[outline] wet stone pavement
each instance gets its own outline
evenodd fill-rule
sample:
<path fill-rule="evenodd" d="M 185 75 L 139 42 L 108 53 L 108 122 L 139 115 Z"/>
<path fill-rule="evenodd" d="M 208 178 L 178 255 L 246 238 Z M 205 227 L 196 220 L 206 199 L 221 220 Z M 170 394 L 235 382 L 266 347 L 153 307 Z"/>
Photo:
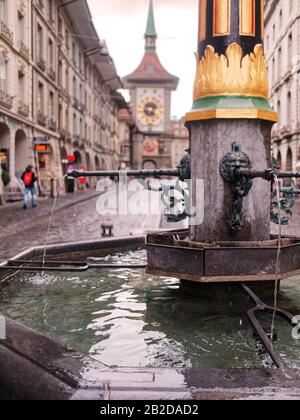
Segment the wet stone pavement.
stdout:
<path fill-rule="evenodd" d="M 94 191 L 86 191 L 73 194 L 68 194 L 58 198 L 48 240 L 48 244 L 67 242 L 93 240 L 101 239 L 102 230 L 101 225 L 105 223 L 113 224 L 113 233 L 115 237 L 144 234 L 148 230 L 161 228 L 181 228 L 183 225 L 167 224 L 159 214 L 149 215 L 100 215 L 97 211 L 97 205 L 100 195 Z M 12 257 L 30 247 L 45 244 L 50 216 L 53 205 L 54 199 L 39 199 L 38 208 L 23 210 L 21 202 L 0 206 L 0 262 Z M 298 200 L 289 226 L 282 228 L 282 235 L 300 236 L 300 200 Z M 271 230 L 273 234 L 278 234 L 278 226 L 271 224 Z"/>
<path fill-rule="evenodd" d="M 147 229 L 157 229 L 160 224 L 160 215 L 154 215 L 149 216 L 143 215 L 116 215 L 108 216 L 98 214 L 96 208 L 100 195 L 94 191 L 87 191 L 63 196 L 58 198 L 48 240 L 48 244 L 67 242 L 93 240 L 101 239 L 102 230 L 101 226 L 104 222 L 113 224 L 113 233 L 115 237 L 143 234 Z M 21 202 L 7 205 L 0 208 L 0 227 L 1 231 L 0 240 L 0 262 L 12 257 L 32 246 L 44 245 L 47 235 L 49 220 L 55 199 L 39 199 L 38 208 L 23 210 Z"/>

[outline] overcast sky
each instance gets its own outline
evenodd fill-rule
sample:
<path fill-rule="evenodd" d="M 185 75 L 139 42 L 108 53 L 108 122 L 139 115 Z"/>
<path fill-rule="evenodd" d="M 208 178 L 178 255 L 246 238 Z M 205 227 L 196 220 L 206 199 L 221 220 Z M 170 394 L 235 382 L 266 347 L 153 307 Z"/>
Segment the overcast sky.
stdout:
<path fill-rule="evenodd" d="M 194 53 L 197 48 L 197 37 L 198 19 L 197 14 L 198 0 L 153 0 L 154 6 L 156 29 L 158 34 L 157 51 L 162 63 L 168 71 L 181 79 L 177 92 L 173 94 L 172 109 L 172 115 L 180 117 L 190 110 L 192 103 L 192 90 L 195 73 L 195 60 Z M 101 39 L 105 39 L 120 76 L 122 77 L 132 72 L 139 64 L 143 55 L 144 47 L 144 40 L 149 0 L 88 0 L 95 26 Z"/>

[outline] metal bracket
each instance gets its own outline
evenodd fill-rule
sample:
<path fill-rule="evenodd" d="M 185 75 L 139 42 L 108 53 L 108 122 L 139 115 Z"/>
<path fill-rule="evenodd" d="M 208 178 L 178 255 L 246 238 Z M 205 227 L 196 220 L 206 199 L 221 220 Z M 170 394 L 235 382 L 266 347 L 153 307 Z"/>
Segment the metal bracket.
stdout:
<path fill-rule="evenodd" d="M 180 182 L 185 182 L 191 178 L 191 163 L 190 150 L 186 149 L 187 154 L 181 159 L 180 163 L 177 167 L 178 171 L 178 179 L 174 185 L 166 185 L 160 184 L 159 188 L 152 185 L 150 180 L 146 180 L 145 177 L 139 177 L 138 181 L 145 189 L 153 192 L 157 192 L 161 193 L 161 199 L 164 205 L 165 205 L 164 214 L 165 217 L 169 223 L 176 223 L 185 220 L 188 216 L 185 210 L 186 206 L 185 203 L 190 199 L 188 190 L 182 186 Z M 177 209 L 179 205 L 181 208 L 176 213 L 176 207 Z"/>
<path fill-rule="evenodd" d="M 236 169 L 251 169 L 251 162 L 249 157 L 241 151 L 241 146 L 235 142 L 232 145 L 232 151 L 224 156 L 220 163 L 220 172 L 224 180 L 230 184 L 233 195 L 233 200 L 232 211 L 230 215 L 227 215 L 227 223 L 230 228 L 235 231 L 241 230 L 244 223 L 244 218 L 242 212 L 242 208 L 243 198 L 248 195 L 253 185 L 253 180 L 248 177 L 242 176 L 236 176 Z"/>
<path fill-rule="evenodd" d="M 300 195 L 300 190 L 298 190 L 295 183 L 292 179 L 292 184 L 290 187 L 286 187 L 280 186 L 280 192 L 283 196 L 278 203 L 277 196 L 277 190 L 271 192 L 271 221 L 276 224 L 287 225 L 289 224 L 289 219 L 293 214 L 292 210 L 296 202 L 296 198 L 299 193 Z M 279 217 L 278 207 L 280 206 L 280 211 L 286 214 L 286 216 Z"/>
<path fill-rule="evenodd" d="M 285 320 L 293 327 L 298 324 L 294 322 L 294 316 L 288 312 L 283 310 L 278 309 L 265 304 L 249 287 L 244 284 L 240 284 L 242 289 L 251 299 L 256 305 L 256 307 L 249 310 L 247 313 L 248 318 L 257 336 L 266 350 L 270 356 L 272 360 L 278 369 L 285 371 L 288 369 L 281 355 L 277 349 L 275 349 L 271 339 L 268 334 L 267 334 L 258 320 L 256 316 L 256 312 L 261 312 L 268 313 L 272 315 L 275 310 L 275 314 Z"/>

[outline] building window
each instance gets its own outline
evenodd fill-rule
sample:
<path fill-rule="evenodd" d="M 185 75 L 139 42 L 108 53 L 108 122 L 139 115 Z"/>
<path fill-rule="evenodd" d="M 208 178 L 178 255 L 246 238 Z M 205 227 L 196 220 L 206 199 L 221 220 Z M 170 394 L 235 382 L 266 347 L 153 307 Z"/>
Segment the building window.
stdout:
<path fill-rule="evenodd" d="M 61 60 L 59 62 L 58 78 L 58 83 L 60 87 L 62 86 L 63 70 L 63 64 Z"/>
<path fill-rule="evenodd" d="M 291 33 L 290 32 L 288 39 L 288 63 L 290 67 L 292 64 L 293 56 L 292 58 L 293 50 L 293 37 Z"/>
<path fill-rule="evenodd" d="M 0 57 L 0 89 L 1 91 L 5 91 L 6 89 L 6 79 L 7 67 L 7 63 L 5 59 L 1 56 Z"/>
<path fill-rule="evenodd" d="M 68 93 L 69 93 L 69 85 L 70 87 L 69 78 L 69 71 L 67 67 L 65 74 L 65 88 Z"/>
<path fill-rule="evenodd" d="M 278 100 L 277 105 L 277 111 L 279 118 L 279 122 L 281 119 L 281 102 L 282 101 Z"/>
<path fill-rule="evenodd" d="M 76 55 L 76 46 L 74 42 L 72 44 L 72 57 L 73 63 L 76 67 L 77 64 Z"/>
<path fill-rule="evenodd" d="M 52 69 L 54 66 L 54 47 L 53 42 L 49 37 L 48 46 L 48 56 L 49 64 L 51 67 Z"/>
<path fill-rule="evenodd" d="M 75 113 L 73 115 L 73 134 L 76 135 L 77 133 L 77 117 Z"/>
<path fill-rule="evenodd" d="M 74 99 L 77 99 L 77 82 L 75 76 L 73 79 L 73 95 Z"/>
<path fill-rule="evenodd" d="M 38 24 L 37 29 L 37 54 L 38 58 L 44 57 L 43 56 L 43 31 L 42 27 Z"/>
<path fill-rule="evenodd" d="M 24 42 L 24 17 L 19 12 L 18 14 L 18 29 L 17 27 L 18 39 L 19 44 L 20 46 L 20 42 Z"/>
<path fill-rule="evenodd" d="M 281 76 L 282 60 L 282 52 L 281 48 L 279 48 L 278 53 L 278 78 L 282 77 Z"/>
<path fill-rule="evenodd" d="M 70 46 L 69 41 L 69 32 L 66 28 L 65 33 L 65 41 L 67 49 L 69 50 Z"/>
<path fill-rule="evenodd" d="M 82 105 L 83 102 L 83 95 L 82 84 L 80 84 L 79 89 L 79 100 Z"/>
<path fill-rule="evenodd" d="M 280 10 L 279 19 L 279 27 L 282 28 L 283 20 L 283 14 L 282 10 Z"/>
<path fill-rule="evenodd" d="M 19 71 L 18 74 L 18 97 L 21 102 L 24 102 L 25 94 L 25 83 L 24 73 L 23 73 Z"/>
<path fill-rule="evenodd" d="M 48 0 L 48 19 L 51 24 L 54 22 L 53 5 L 53 0 Z"/>
<path fill-rule="evenodd" d="M 82 64 L 82 54 L 83 53 L 79 52 L 79 70 L 81 74 L 83 73 Z"/>
<path fill-rule="evenodd" d="M 44 114 L 44 86 L 40 81 L 38 84 L 38 94 L 37 101 L 38 111 Z"/>
<path fill-rule="evenodd" d="M 62 38 L 63 34 L 63 22 L 61 17 L 59 17 L 58 24 L 58 33 L 61 38 Z"/>
<path fill-rule="evenodd" d="M 69 113 L 68 108 L 65 113 L 65 124 L 66 130 L 69 130 Z"/>
<path fill-rule="evenodd" d="M 0 0 L 0 21 L 5 21 L 5 9 L 6 3 L 5 5 L 5 0 Z"/>
<path fill-rule="evenodd" d="M 287 125 L 291 125 L 292 119 L 291 113 L 292 111 L 292 101 L 291 92 L 288 92 L 287 99 Z"/>
<path fill-rule="evenodd" d="M 55 113 L 54 106 L 54 94 L 51 90 L 49 96 L 49 116 L 50 118 L 54 118 Z"/>

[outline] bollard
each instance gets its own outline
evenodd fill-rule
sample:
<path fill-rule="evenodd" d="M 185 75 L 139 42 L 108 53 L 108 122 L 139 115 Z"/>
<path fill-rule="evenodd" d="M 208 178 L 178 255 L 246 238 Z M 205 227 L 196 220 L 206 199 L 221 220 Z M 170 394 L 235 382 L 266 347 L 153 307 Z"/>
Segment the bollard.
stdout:
<path fill-rule="evenodd" d="M 5 317 L 0 315 L 0 340 L 5 340 L 6 338 L 6 324 Z"/>
<path fill-rule="evenodd" d="M 113 225 L 111 224 L 103 224 L 101 225 L 102 231 L 102 237 L 104 238 L 108 237 L 112 237 L 114 236 L 112 230 L 113 232 Z"/>

